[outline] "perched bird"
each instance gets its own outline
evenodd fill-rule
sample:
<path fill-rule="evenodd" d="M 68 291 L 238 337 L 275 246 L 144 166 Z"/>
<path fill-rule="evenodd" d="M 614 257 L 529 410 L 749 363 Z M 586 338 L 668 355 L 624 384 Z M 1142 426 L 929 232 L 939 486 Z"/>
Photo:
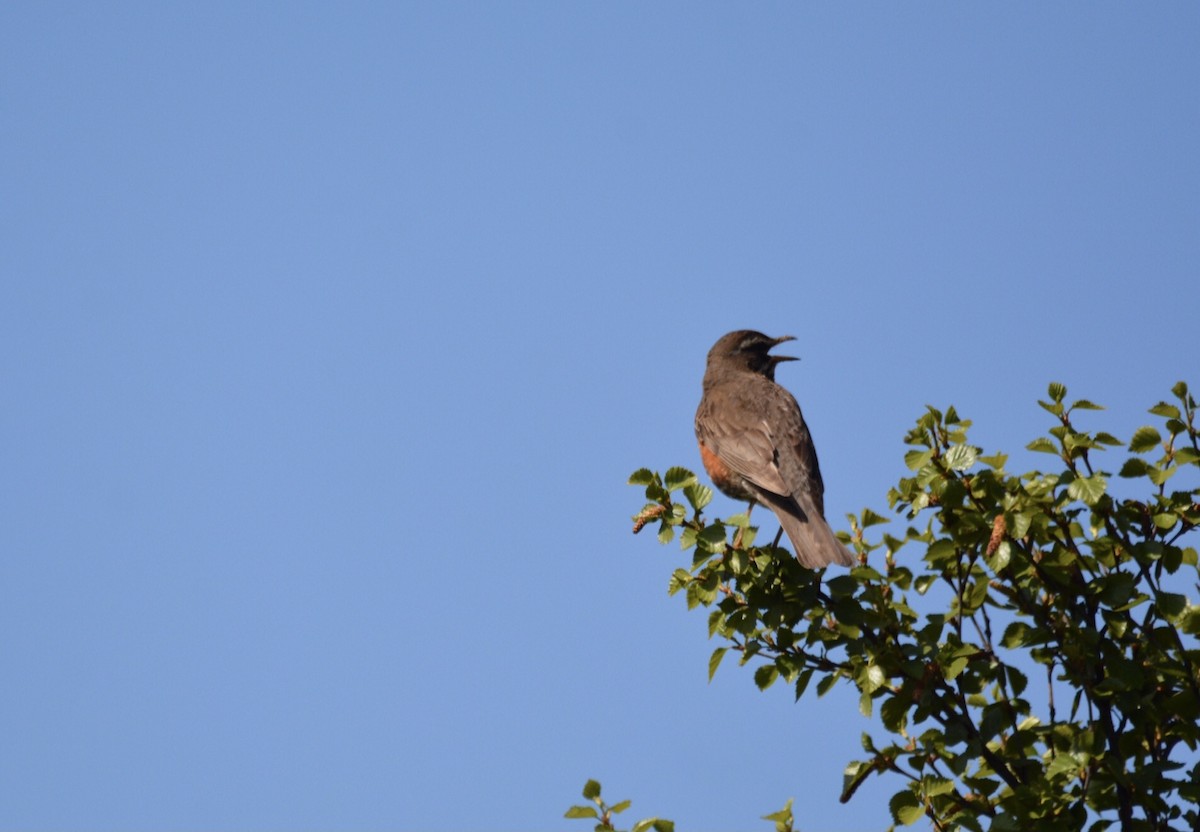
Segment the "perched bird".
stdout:
<path fill-rule="evenodd" d="M 714 484 L 729 497 L 765 505 L 775 513 L 789 538 L 800 563 L 809 568 L 820 568 L 832 563 L 850 565 L 855 561 L 851 553 L 839 542 L 824 518 L 824 487 L 813 442 L 796 399 L 773 380 L 777 365 L 794 357 L 769 355 L 770 349 L 794 337 L 772 338 L 753 330 L 739 330 L 721 337 L 708 353 L 702 398 L 696 413 L 695 428 L 703 464 Z"/>

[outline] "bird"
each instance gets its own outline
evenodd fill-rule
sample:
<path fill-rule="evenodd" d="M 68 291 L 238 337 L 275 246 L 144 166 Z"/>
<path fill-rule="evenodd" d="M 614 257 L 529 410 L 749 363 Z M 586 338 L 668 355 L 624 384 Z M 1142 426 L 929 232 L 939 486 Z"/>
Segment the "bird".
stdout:
<path fill-rule="evenodd" d="M 836 537 L 824 517 L 824 486 L 813 441 L 796 398 L 775 381 L 775 370 L 780 363 L 797 359 L 790 356 L 770 355 L 770 350 L 782 343 L 796 339 L 792 335 L 773 338 L 755 330 L 738 330 L 722 336 L 709 351 L 702 387 L 703 394 L 695 415 L 695 430 L 703 465 L 715 486 L 730 498 L 765 505 L 776 515 L 793 546 L 795 556 L 801 564 L 814 570 L 832 564 L 851 565 L 855 558 Z"/>

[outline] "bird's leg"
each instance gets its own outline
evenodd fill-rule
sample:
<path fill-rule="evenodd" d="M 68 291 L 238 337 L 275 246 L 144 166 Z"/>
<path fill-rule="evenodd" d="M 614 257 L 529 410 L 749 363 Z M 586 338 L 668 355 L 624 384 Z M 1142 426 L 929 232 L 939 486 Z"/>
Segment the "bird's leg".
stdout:
<path fill-rule="evenodd" d="M 778 547 L 784 530 L 783 531 L 782 524 L 779 530 L 778 530 L 773 542 L 772 547 Z"/>

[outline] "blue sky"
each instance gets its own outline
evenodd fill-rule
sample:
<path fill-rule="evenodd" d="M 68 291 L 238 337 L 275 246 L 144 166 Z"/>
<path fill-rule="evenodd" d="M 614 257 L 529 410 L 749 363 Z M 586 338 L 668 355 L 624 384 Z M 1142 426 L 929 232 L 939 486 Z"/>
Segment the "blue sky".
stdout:
<path fill-rule="evenodd" d="M 698 466 L 691 425 L 706 349 L 725 331 L 746 327 L 798 337 L 779 379 L 797 394 L 819 445 L 832 524 L 865 506 L 886 509 L 885 491 L 904 472 L 902 435 L 926 403 L 957 406 L 987 449 L 1018 450 L 1049 423 L 1034 402 L 1051 379 L 1110 407 L 1089 424 L 1127 437 L 1178 378 L 1200 386 L 1195 336 L 1200 226 L 1200 8 L 1194 4 L 715 4 L 711 3 L 107 4 L 13 2 L 0 9 L 0 380 L 4 388 L 0 582 L 0 829 L 586 830 L 560 817 L 589 776 L 640 816 L 662 813 L 690 830 L 770 828 L 756 818 L 795 796 L 805 831 L 884 828 L 888 785 L 865 787 L 848 807 L 836 803 L 844 763 L 860 755 L 857 698 L 848 687 L 796 706 L 784 688 L 762 694 L 731 664 L 707 684 L 705 618 L 664 593 L 680 552 L 628 532 L 642 496 L 623 482 L 636 467 Z"/>

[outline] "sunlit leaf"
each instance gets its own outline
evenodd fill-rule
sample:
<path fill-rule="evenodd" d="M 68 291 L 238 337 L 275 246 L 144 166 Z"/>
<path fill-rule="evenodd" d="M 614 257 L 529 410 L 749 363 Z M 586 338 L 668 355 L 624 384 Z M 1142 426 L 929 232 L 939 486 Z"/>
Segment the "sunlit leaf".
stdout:
<path fill-rule="evenodd" d="M 646 486 L 656 481 L 656 475 L 649 468 L 641 468 L 631 474 L 628 480 L 629 485 Z"/>
<path fill-rule="evenodd" d="M 1089 477 L 1082 477 L 1074 480 L 1068 487 L 1068 493 L 1071 498 L 1083 501 L 1089 505 L 1093 505 L 1104 495 L 1107 483 L 1105 477 L 1099 473 Z"/>
<path fill-rule="evenodd" d="M 932 458 L 934 452 L 930 449 L 928 450 L 915 450 L 909 451 L 905 454 L 904 459 L 906 466 L 911 470 L 918 470 L 928 463 Z"/>
<path fill-rule="evenodd" d="M 1135 453 L 1143 453 L 1152 450 L 1160 445 L 1162 441 L 1161 435 L 1157 429 L 1151 426 L 1143 426 L 1136 430 L 1129 444 L 1129 450 Z"/>
<path fill-rule="evenodd" d="M 952 470 L 965 471 L 969 469 L 974 465 L 978 455 L 978 448 L 969 445 L 961 444 L 952 447 L 947 451 L 944 458 L 947 466 Z"/>
<path fill-rule="evenodd" d="M 1039 437 L 1026 445 L 1026 449 L 1031 451 L 1049 453 L 1057 456 L 1060 452 L 1060 448 L 1050 440 L 1044 437 Z"/>
<path fill-rule="evenodd" d="M 889 518 L 882 516 L 868 508 L 864 508 L 859 523 L 864 529 L 872 526 L 891 522 Z"/>
<path fill-rule="evenodd" d="M 685 468 L 676 466 L 669 469 L 665 472 L 663 480 L 665 487 L 670 491 L 674 491 L 692 483 L 696 481 L 696 477 L 693 472 Z"/>
<path fill-rule="evenodd" d="M 713 652 L 710 657 L 708 665 L 708 678 L 710 682 L 713 678 L 728 648 L 724 647 L 718 647 Z"/>
<path fill-rule="evenodd" d="M 710 503 L 713 498 L 714 494 L 712 489 L 697 482 L 693 482 L 685 486 L 683 490 L 685 497 L 694 510 L 698 511 L 703 509 Z"/>

